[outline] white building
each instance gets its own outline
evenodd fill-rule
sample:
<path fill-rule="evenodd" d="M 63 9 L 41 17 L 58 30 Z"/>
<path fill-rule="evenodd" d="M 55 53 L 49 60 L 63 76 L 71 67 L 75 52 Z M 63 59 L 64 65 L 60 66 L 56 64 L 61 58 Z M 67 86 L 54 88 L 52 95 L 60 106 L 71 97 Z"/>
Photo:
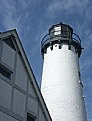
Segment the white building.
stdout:
<path fill-rule="evenodd" d="M 60 23 L 61 24 L 53 25 L 49 30 L 49 34 L 48 34 L 44 37 L 42 41 L 42 45 L 41 49 L 42 55 L 44 59 L 43 71 L 42 80 L 41 90 L 45 101 L 53 121 L 87 121 L 85 107 L 83 95 L 83 85 L 81 79 L 79 64 L 79 58 L 81 54 L 82 51 L 80 38 L 75 34 L 73 34 L 73 29 L 68 25 L 67 25 Z M 73 35 L 75 35 L 75 38 L 73 38 Z"/>
<path fill-rule="evenodd" d="M 40 90 L 38 86 L 35 78 L 30 65 L 24 51 L 16 30 L 13 30 L 1 33 L 0 34 L 0 121 L 51 121 L 51 118 L 48 111 L 42 96 L 40 92 Z"/>

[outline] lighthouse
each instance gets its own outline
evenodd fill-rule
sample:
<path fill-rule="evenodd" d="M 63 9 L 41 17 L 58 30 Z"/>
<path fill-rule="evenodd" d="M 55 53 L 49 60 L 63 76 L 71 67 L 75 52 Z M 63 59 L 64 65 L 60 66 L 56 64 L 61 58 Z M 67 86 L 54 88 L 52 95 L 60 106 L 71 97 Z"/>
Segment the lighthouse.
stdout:
<path fill-rule="evenodd" d="M 58 23 L 60 24 L 53 25 L 49 30 L 48 34 L 43 37 L 41 44 L 41 53 L 44 61 L 43 66 L 42 80 L 41 89 L 42 94 L 45 101 L 50 114 L 52 119 L 52 121 L 87 121 L 86 114 L 84 99 L 83 92 L 83 85 L 81 80 L 81 76 L 79 64 L 79 59 L 81 55 L 82 52 L 81 41 L 79 37 L 79 36 L 74 33 L 73 34 L 73 29 L 68 25 L 62 23 Z"/>

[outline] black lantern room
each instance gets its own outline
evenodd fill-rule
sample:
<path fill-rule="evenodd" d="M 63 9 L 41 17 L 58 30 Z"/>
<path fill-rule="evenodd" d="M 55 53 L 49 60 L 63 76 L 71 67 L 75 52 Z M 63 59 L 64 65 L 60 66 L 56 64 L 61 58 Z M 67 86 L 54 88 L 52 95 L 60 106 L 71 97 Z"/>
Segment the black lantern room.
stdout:
<path fill-rule="evenodd" d="M 76 54 L 77 52 L 79 57 L 80 57 L 82 48 L 81 47 L 81 41 L 79 37 L 79 36 L 74 33 L 73 34 L 73 29 L 68 25 L 61 23 L 54 25 L 49 29 L 49 33 L 43 37 L 41 44 L 41 52 L 43 57 L 44 53 L 46 53 L 48 47 L 50 46 L 51 50 L 53 50 L 53 45 L 55 44 L 59 44 L 59 49 L 61 49 L 61 43 L 68 43 L 68 49 L 71 50 L 71 45 L 75 46 Z"/>

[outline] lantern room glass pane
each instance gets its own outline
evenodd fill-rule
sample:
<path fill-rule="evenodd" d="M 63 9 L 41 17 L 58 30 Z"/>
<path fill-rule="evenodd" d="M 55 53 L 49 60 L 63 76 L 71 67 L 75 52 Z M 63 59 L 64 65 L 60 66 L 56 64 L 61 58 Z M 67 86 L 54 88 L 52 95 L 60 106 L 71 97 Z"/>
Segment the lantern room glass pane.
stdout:
<path fill-rule="evenodd" d="M 62 26 L 62 31 L 61 29 L 62 32 L 61 33 L 62 37 L 67 38 L 69 35 L 69 31 L 66 29 L 68 29 L 67 26 Z"/>
<path fill-rule="evenodd" d="M 60 35 L 61 33 L 61 26 L 58 26 L 54 28 L 55 32 L 54 31 L 54 35 Z"/>

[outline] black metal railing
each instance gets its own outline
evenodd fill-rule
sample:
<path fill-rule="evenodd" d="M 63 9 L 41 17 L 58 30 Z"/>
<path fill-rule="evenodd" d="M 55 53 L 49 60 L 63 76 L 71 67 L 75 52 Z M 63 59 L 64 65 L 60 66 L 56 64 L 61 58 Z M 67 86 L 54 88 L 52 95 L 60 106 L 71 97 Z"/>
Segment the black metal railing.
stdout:
<path fill-rule="evenodd" d="M 60 30 L 57 31 L 55 31 L 49 33 L 50 34 L 46 34 L 43 38 L 41 42 L 41 47 L 42 47 L 46 44 L 50 42 L 51 42 L 52 39 L 56 37 L 61 37 L 61 39 L 66 40 L 70 40 L 74 41 L 79 44 L 81 45 L 81 40 L 79 36 L 77 34 L 73 33 L 73 34 L 69 31 L 63 31 L 63 32 Z M 55 32 L 57 33 L 57 34 L 58 35 L 55 35 Z M 60 33 L 59 35 L 58 33 Z"/>

